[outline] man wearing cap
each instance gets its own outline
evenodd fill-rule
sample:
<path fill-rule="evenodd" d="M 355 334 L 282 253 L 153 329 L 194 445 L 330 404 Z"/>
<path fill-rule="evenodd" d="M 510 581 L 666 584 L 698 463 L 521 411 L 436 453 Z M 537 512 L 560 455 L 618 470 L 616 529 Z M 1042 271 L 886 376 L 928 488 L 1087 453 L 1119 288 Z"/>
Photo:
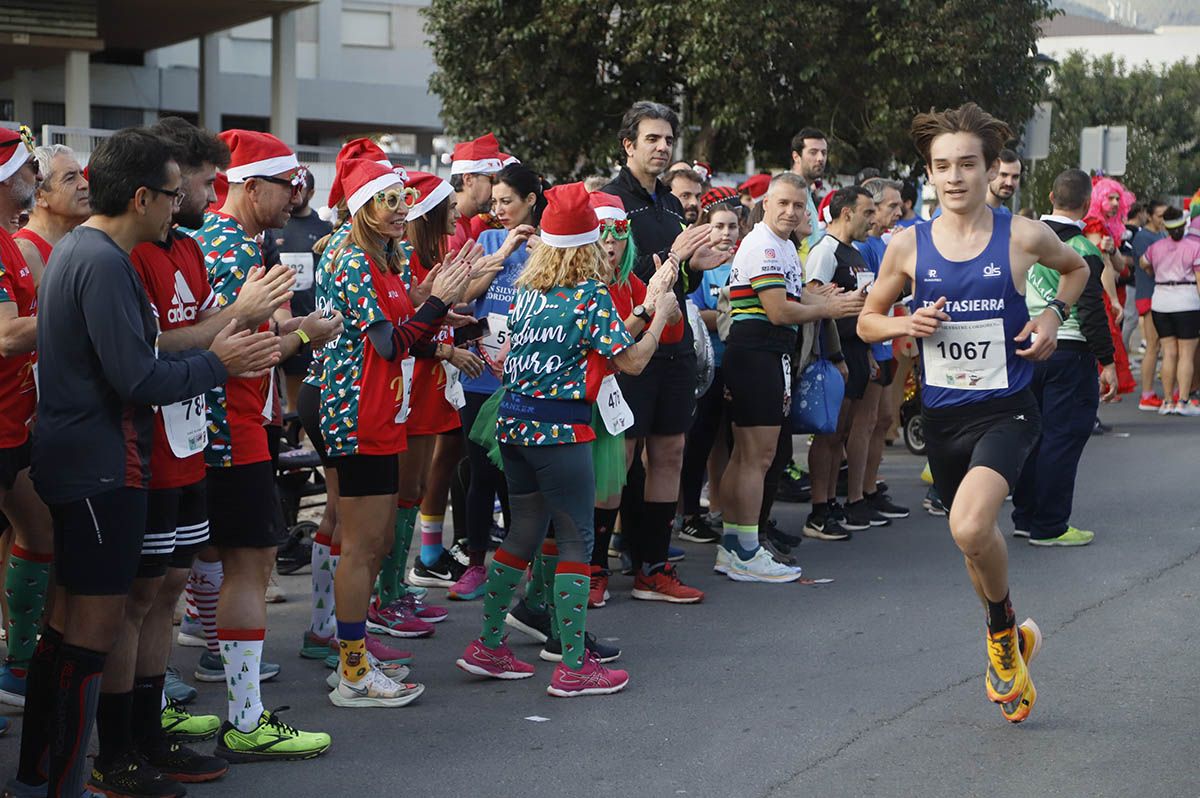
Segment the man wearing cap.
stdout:
<path fill-rule="evenodd" d="M 74 151 L 64 145 L 56 144 L 35 148 L 34 153 L 42 179 L 35 193 L 28 224 L 16 233 L 14 237 L 33 275 L 35 283 L 40 283 L 42 272 L 49 259 L 53 246 L 65 235 L 88 218 L 90 212 L 88 181 Z"/>
<path fill-rule="evenodd" d="M 498 143 L 494 135 L 489 132 L 474 140 L 457 144 L 452 154 L 450 183 L 455 192 L 455 199 L 459 215 L 455 233 L 451 240 L 450 251 L 460 249 L 466 242 L 475 240 L 489 225 L 479 215 L 490 213 L 494 175 L 503 168 L 505 158 L 514 157 L 500 152 Z"/>
<path fill-rule="evenodd" d="M 665 328 L 659 351 L 639 376 L 621 375 L 618 380 L 634 417 L 634 424 L 626 433 L 627 441 L 645 440 L 646 472 L 642 504 L 635 478 L 622 503 L 623 539 L 627 544 L 636 571 L 633 598 L 691 604 L 703 600 L 703 592 L 683 584 L 668 560 L 670 535 L 677 502 L 686 431 L 690 430 L 696 407 L 697 366 L 691 329 L 681 314 Z M 639 101 L 625 113 L 618 136 L 626 155 L 626 164 L 604 191 L 620 198 L 628 214 L 632 240 L 638 254 L 633 270 L 646 283 L 656 274 L 655 259 L 665 263 L 672 255 L 689 267 L 673 285 L 679 307 L 686 300 L 687 282 L 697 282 L 695 272 L 720 266 L 726 257 L 709 245 L 709 225 L 687 226 L 681 203 L 658 177 L 667 167 L 679 123 L 675 111 L 655 102 Z"/>
<path fill-rule="evenodd" d="M 51 520 L 31 482 L 28 471 L 32 444 L 29 428 L 37 400 L 34 365 L 37 295 L 32 273 L 12 236 L 0 227 L 0 507 L 11 522 L 14 533 L 7 569 L 8 611 L 8 656 L 0 673 L 0 703 L 21 707 L 25 704 L 27 670 L 37 642 L 37 632 L 45 603 L 53 548 Z M 12 218 L 32 200 L 40 179 L 38 163 L 32 156 L 32 139 L 25 127 L 20 132 L 0 128 L 0 219 Z"/>
<path fill-rule="evenodd" d="M 263 426 L 272 416 L 272 379 L 269 375 L 234 379 L 206 395 L 209 418 L 208 441 L 205 456 L 208 472 L 208 507 L 211 539 L 221 552 L 223 581 L 216 613 L 217 637 L 228 690 L 228 719 L 218 734 L 217 754 L 231 762 L 302 758 L 318 755 L 329 747 L 329 735 L 297 731 L 263 708 L 259 686 L 266 615 L 264 597 L 278 545 L 273 468 L 267 434 Z M 221 209 L 205 215 L 205 224 L 193 234 L 205 258 L 209 280 L 220 308 L 235 301 L 252 270 L 264 265 L 258 237 L 266 229 L 284 226 L 297 195 L 299 165 L 294 154 L 281 140 L 269 134 L 232 129 L 220 135 L 230 150 L 229 193 Z M 342 321 L 313 312 L 299 323 L 280 328 L 280 352 L 283 359 L 293 356 L 305 343 L 318 348 L 338 334 Z M 213 671 L 218 663 L 206 663 L 202 654 L 201 667 Z"/>

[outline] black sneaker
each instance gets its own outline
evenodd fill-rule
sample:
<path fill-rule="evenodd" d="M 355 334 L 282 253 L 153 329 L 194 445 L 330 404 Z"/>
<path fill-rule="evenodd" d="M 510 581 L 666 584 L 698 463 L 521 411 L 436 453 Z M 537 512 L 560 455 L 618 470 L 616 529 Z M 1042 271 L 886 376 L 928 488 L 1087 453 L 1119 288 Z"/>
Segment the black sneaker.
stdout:
<path fill-rule="evenodd" d="M 886 518 L 893 519 L 907 518 L 910 514 L 910 510 L 906 507 L 900 506 L 894 503 L 884 490 L 880 490 L 875 493 L 864 497 L 868 504 L 879 514 Z"/>
<path fill-rule="evenodd" d="M 856 531 L 864 530 L 874 526 L 886 526 L 891 524 L 890 520 L 879 513 L 864 499 L 854 502 L 848 502 L 845 507 L 845 519 L 841 522 L 843 527 L 849 530 Z"/>
<path fill-rule="evenodd" d="M 790 548 L 785 546 L 778 545 L 770 539 L 766 537 L 760 537 L 760 546 L 768 551 L 776 561 L 783 565 L 792 566 L 796 565 L 797 561 L 795 557 L 790 554 Z"/>
<path fill-rule="evenodd" d="M 437 561 L 431 565 L 425 565 L 418 555 L 409 574 L 408 582 L 413 585 L 424 587 L 450 588 L 454 585 L 466 570 L 466 566 L 462 565 L 449 551 L 443 550 Z"/>
<path fill-rule="evenodd" d="M 311 565 L 313 540 L 307 534 L 312 525 L 302 524 L 297 526 L 277 551 L 276 566 L 277 572 L 282 575 L 294 574 Z"/>
<path fill-rule="evenodd" d="M 932 516 L 940 517 L 944 517 L 948 515 L 948 510 L 942 502 L 938 493 L 935 488 L 930 487 L 922 503 L 923 508 Z"/>
<path fill-rule="evenodd" d="M 710 527 L 702 515 L 685 516 L 678 536 L 681 540 L 704 544 L 713 544 L 718 542 L 721 536 L 719 532 Z"/>
<path fill-rule="evenodd" d="M 518 601 L 507 614 L 505 621 L 506 625 L 523 633 L 540 643 L 545 643 L 550 635 L 552 619 L 549 612 L 532 610 L 524 601 Z"/>
<path fill-rule="evenodd" d="M 811 501 L 811 481 L 808 473 L 802 473 L 794 479 L 790 473 L 785 472 L 779 483 L 776 495 L 776 500 L 784 502 L 799 503 L 806 503 Z"/>
<path fill-rule="evenodd" d="M 846 516 L 845 507 L 834 499 L 829 502 L 829 515 L 840 524 L 845 525 Z"/>
<path fill-rule="evenodd" d="M 590 652 L 602 663 L 608 663 L 616 660 L 622 655 L 619 647 L 599 642 L 591 632 L 585 632 L 585 649 Z M 539 655 L 540 659 L 550 662 L 562 662 L 561 642 L 558 638 L 547 640 Z"/>
<path fill-rule="evenodd" d="M 852 536 L 850 532 L 843 528 L 835 516 L 831 512 L 820 514 L 812 513 L 808 516 L 803 532 L 803 536 L 823 540 L 836 541 L 849 540 Z"/>
<path fill-rule="evenodd" d="M 129 752 L 108 763 L 93 762 L 91 777 L 86 785 L 89 790 L 107 795 L 127 796 L 131 798 L 185 798 L 186 790 L 180 783 L 168 778 L 151 766 L 137 753 Z"/>
<path fill-rule="evenodd" d="M 220 757 L 204 755 L 184 746 L 164 740 L 156 740 L 149 743 L 144 743 L 139 752 L 150 766 L 159 771 L 165 778 L 186 783 L 198 783 L 216 780 L 225 774 L 229 768 L 229 763 Z"/>
<path fill-rule="evenodd" d="M 760 535 L 765 536 L 777 545 L 789 548 L 793 548 L 801 544 L 803 538 L 783 531 L 777 525 L 775 519 L 769 518 L 765 526 L 760 528 Z"/>

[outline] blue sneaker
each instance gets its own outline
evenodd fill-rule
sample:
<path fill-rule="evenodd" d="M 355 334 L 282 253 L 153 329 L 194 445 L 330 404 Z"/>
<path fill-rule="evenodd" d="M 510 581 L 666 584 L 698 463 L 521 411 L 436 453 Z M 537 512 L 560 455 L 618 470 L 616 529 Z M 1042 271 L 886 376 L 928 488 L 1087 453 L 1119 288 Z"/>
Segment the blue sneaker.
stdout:
<path fill-rule="evenodd" d="M 668 549 L 668 562 L 678 562 L 684 560 L 686 556 L 686 552 L 681 548 L 671 545 Z"/>
<path fill-rule="evenodd" d="M 26 674 L 24 670 L 14 668 L 7 661 L 0 670 L 0 704 L 24 708 L 25 704 L 26 686 Z"/>
<path fill-rule="evenodd" d="M 183 681 L 177 668 L 168 667 L 165 674 L 164 692 L 167 698 L 183 705 L 190 703 L 196 699 L 198 695 L 197 690 Z"/>
<path fill-rule="evenodd" d="M 206 650 L 200 655 L 194 675 L 197 681 L 211 683 L 224 682 L 226 677 L 220 655 Z M 268 681 L 276 677 L 280 671 L 280 665 L 264 661 L 260 663 L 260 682 Z"/>

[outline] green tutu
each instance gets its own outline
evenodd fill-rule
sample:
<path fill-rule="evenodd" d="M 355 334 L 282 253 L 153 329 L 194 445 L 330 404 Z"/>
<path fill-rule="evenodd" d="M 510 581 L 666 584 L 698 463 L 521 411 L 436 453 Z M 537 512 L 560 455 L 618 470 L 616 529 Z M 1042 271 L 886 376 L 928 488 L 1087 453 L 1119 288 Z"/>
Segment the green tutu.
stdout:
<path fill-rule="evenodd" d="M 620 492 L 625 484 L 627 474 L 623 433 L 615 436 L 608 433 L 597 407 L 593 406 L 591 426 L 597 438 L 591 443 L 597 500 L 607 498 Z M 505 394 L 505 388 L 500 388 L 481 406 L 478 416 L 469 433 L 469 439 L 483 448 L 491 462 L 503 472 L 503 462 L 496 432 L 499 406 Z"/>

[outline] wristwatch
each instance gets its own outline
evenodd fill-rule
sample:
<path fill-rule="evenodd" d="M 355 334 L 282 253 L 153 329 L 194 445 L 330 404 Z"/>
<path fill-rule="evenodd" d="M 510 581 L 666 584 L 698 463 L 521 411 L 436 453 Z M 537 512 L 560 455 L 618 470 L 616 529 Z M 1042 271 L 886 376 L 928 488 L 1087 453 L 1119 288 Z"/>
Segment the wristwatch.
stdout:
<path fill-rule="evenodd" d="M 649 323 L 652 317 L 651 315 L 643 304 L 639 304 L 633 308 L 632 312 L 633 316 L 644 321 L 644 322 Z"/>
<path fill-rule="evenodd" d="M 1047 307 L 1053 309 L 1063 323 L 1069 318 L 1070 312 L 1069 306 L 1061 300 L 1056 298 L 1047 303 Z"/>

